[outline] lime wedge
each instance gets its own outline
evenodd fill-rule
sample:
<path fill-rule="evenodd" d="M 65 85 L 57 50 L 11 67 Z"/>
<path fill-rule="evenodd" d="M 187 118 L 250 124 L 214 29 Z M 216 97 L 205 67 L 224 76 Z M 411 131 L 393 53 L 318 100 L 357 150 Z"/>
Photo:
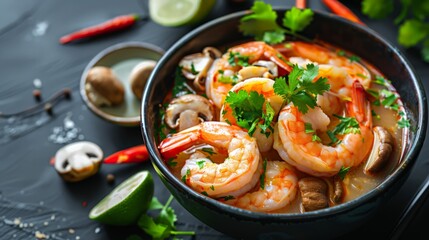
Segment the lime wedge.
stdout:
<path fill-rule="evenodd" d="M 113 191 L 103 198 L 97 205 L 93 207 L 89 214 L 89 218 L 105 224 L 116 225 L 130 225 L 136 223 L 138 219 L 148 208 L 154 193 L 154 183 L 151 174 L 147 171 L 142 171 L 135 174 L 113 189 Z"/>
<path fill-rule="evenodd" d="M 155 22 L 161 25 L 166 26 L 177 26 L 190 24 L 195 23 L 203 19 L 210 11 L 214 5 L 215 0 L 149 0 L 149 10 L 151 19 Z"/>

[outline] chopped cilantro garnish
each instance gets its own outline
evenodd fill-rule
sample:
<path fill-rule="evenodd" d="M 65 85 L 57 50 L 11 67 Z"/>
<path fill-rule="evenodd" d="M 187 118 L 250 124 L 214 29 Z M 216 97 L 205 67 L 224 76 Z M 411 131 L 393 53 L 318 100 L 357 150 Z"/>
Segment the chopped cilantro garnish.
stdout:
<path fill-rule="evenodd" d="M 267 164 L 267 159 L 264 159 L 263 162 L 263 171 L 261 175 L 260 176 L 260 188 L 263 189 L 265 188 L 265 177 L 267 176 L 265 176 Z"/>
<path fill-rule="evenodd" d="M 193 61 L 191 64 L 191 73 L 194 75 L 196 75 L 200 72 L 196 71 Z"/>
<path fill-rule="evenodd" d="M 310 123 L 306 123 L 304 124 L 305 126 L 305 133 L 313 133 L 316 131 L 312 128 L 312 124 Z"/>
<path fill-rule="evenodd" d="M 356 75 L 364 79 L 367 79 L 368 77 L 360 73 L 357 73 Z"/>
<path fill-rule="evenodd" d="M 207 147 L 205 148 L 200 149 L 204 152 L 208 153 L 210 155 L 216 154 L 215 153 L 213 149 L 214 148 Z"/>
<path fill-rule="evenodd" d="M 342 180 L 344 180 L 345 177 L 348 172 L 349 172 L 350 168 L 351 167 L 345 167 L 343 165 L 338 173 L 339 178 Z"/>
<path fill-rule="evenodd" d="M 175 167 L 177 165 L 177 161 L 176 163 L 175 158 L 170 158 L 169 160 L 168 158 L 167 164 L 172 167 Z"/>
<path fill-rule="evenodd" d="M 361 133 L 360 132 L 359 124 L 355 118 L 351 117 L 342 117 L 334 114 L 334 116 L 340 119 L 340 123 L 336 126 L 332 132 L 334 135 L 340 134 L 340 135 L 352 133 L 355 134 Z"/>
<path fill-rule="evenodd" d="M 383 101 L 382 99 L 381 104 L 387 108 L 392 108 L 392 106 L 396 101 L 399 97 L 394 93 L 388 90 L 384 89 L 383 88 L 380 92 L 383 97 Z"/>
<path fill-rule="evenodd" d="M 210 188 L 213 192 L 215 190 L 214 185 L 211 185 Z"/>
<path fill-rule="evenodd" d="M 327 132 L 326 132 L 331 141 L 329 144 L 330 145 L 336 145 L 340 143 L 342 141 L 338 139 L 333 132 L 328 130 Z"/>
<path fill-rule="evenodd" d="M 248 56 L 244 56 L 242 55 L 238 52 L 229 52 L 228 62 L 230 66 L 240 66 L 244 67 L 249 66 L 249 58 Z"/>
<path fill-rule="evenodd" d="M 381 76 L 376 76 L 374 80 L 372 81 L 373 83 L 378 85 L 385 86 L 387 85 L 388 84 L 386 83 L 390 81 Z"/>
<path fill-rule="evenodd" d="M 373 110 L 371 110 L 372 116 L 378 120 L 382 119 L 381 118 L 380 115 L 379 115 Z"/>
<path fill-rule="evenodd" d="M 230 195 L 228 195 L 226 196 L 220 197 L 217 199 L 221 199 L 225 201 L 232 200 L 230 199 L 235 199 L 234 196 Z"/>
<path fill-rule="evenodd" d="M 182 67 L 177 67 L 175 72 L 174 85 L 172 90 L 172 94 L 174 98 L 179 96 L 187 94 L 192 93 L 186 85 L 186 78 L 183 76 L 182 71 Z"/>
<path fill-rule="evenodd" d="M 256 40 L 264 41 L 270 44 L 274 44 L 283 42 L 285 38 L 284 34 L 287 33 L 294 35 L 299 31 L 302 31 L 305 27 L 309 25 L 313 17 L 313 11 L 310 9 L 299 9 L 295 7 L 285 13 L 282 23 L 286 29 L 277 24 L 277 13 L 272 8 L 270 4 L 267 4 L 261 1 L 255 1 L 251 9 L 252 13 L 248 14 L 240 19 L 240 24 L 239 29 L 245 36 L 254 36 Z"/>
<path fill-rule="evenodd" d="M 206 196 L 208 196 L 208 193 L 206 191 L 204 191 L 202 192 L 200 193 Z"/>
<path fill-rule="evenodd" d="M 327 78 L 319 78 L 313 82 L 313 80 L 317 75 L 319 70 L 318 66 L 312 64 L 308 64 L 306 69 L 302 69 L 295 65 L 294 64 L 293 69 L 288 76 L 288 83 L 284 77 L 277 78 L 273 86 L 276 94 L 282 96 L 286 102 L 291 102 L 297 107 L 299 111 L 305 114 L 309 108 L 313 108 L 317 105 L 316 100 L 316 96 L 322 94 L 330 89 L 330 86 L 327 82 Z"/>
<path fill-rule="evenodd" d="M 345 56 L 346 54 L 344 50 L 338 50 L 337 53 L 338 56 Z"/>
<path fill-rule="evenodd" d="M 240 90 L 237 93 L 230 91 L 225 99 L 225 103 L 229 104 L 233 112 L 233 116 L 236 118 L 237 125 L 248 130 L 248 134 L 252 136 L 258 125 L 258 123 L 262 121 L 263 123 L 259 125 L 265 134 L 270 125 L 273 118 L 273 115 L 271 106 L 267 107 L 269 105 L 268 101 L 264 112 L 263 107 L 265 100 L 264 95 L 259 94 L 255 91 L 248 92 L 244 90 Z"/>
<path fill-rule="evenodd" d="M 379 98 L 379 91 L 377 90 L 371 89 L 367 89 L 366 92 L 372 96 L 377 99 Z"/>
<path fill-rule="evenodd" d="M 191 174 L 190 169 L 187 169 L 186 174 L 182 176 L 181 180 L 182 180 L 185 184 L 187 180 L 190 174 Z"/>
<path fill-rule="evenodd" d="M 359 62 L 360 60 L 360 58 L 354 55 L 352 55 L 348 57 L 351 63 L 352 62 Z"/>
<path fill-rule="evenodd" d="M 409 128 L 410 126 L 410 120 L 405 118 L 406 117 L 401 117 L 401 118 L 398 122 L 398 124 L 397 122 L 399 128 Z"/>
<path fill-rule="evenodd" d="M 235 74 L 231 76 L 226 76 L 222 74 L 221 74 L 218 79 L 219 82 L 222 83 L 235 85 L 236 84 L 239 82 L 239 78 L 238 75 Z"/>
<path fill-rule="evenodd" d="M 199 168 L 202 169 L 203 168 L 206 161 L 205 160 L 201 160 L 196 162 Z"/>
<path fill-rule="evenodd" d="M 319 136 L 315 134 L 312 136 L 312 141 L 314 142 L 318 141 L 316 142 L 321 142 L 321 140 Z"/>
<path fill-rule="evenodd" d="M 261 133 L 265 134 L 267 138 L 269 137 L 270 133 L 274 131 L 274 130 L 271 126 L 271 122 L 273 121 L 275 113 L 274 109 L 272 107 L 269 102 L 266 102 L 265 107 L 265 113 L 263 112 L 262 114 L 263 124 L 261 124 L 257 125 L 261 128 Z M 269 129 L 270 131 L 267 130 Z"/>

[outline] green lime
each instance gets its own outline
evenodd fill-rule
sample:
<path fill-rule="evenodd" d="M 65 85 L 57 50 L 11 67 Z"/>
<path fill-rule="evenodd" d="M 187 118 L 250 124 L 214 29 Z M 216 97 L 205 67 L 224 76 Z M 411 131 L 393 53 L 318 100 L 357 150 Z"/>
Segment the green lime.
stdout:
<path fill-rule="evenodd" d="M 210 11 L 215 4 L 215 0 L 149 0 L 149 9 L 150 15 L 152 20 L 157 23 L 164 26 L 177 26 L 195 23 L 203 19 Z"/>
<path fill-rule="evenodd" d="M 114 190 L 101 200 L 97 205 L 93 207 L 89 214 L 89 218 L 106 224 L 115 225 L 128 225 L 136 223 L 138 219 L 148 208 L 154 193 L 154 183 L 151 174 L 147 171 L 142 171 L 135 174 L 113 189 Z"/>

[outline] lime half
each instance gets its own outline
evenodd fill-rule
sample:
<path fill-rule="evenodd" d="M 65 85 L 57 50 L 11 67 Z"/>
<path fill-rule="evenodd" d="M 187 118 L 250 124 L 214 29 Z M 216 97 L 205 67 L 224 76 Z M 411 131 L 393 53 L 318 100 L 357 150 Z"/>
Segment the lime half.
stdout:
<path fill-rule="evenodd" d="M 149 0 L 149 9 L 150 15 L 152 20 L 157 23 L 164 26 L 177 26 L 195 23 L 203 19 L 209 13 L 213 6 L 216 0 Z"/>
<path fill-rule="evenodd" d="M 141 171 L 132 176 L 119 185 L 110 193 L 100 201 L 97 205 L 93 207 L 89 214 L 89 218 L 105 224 L 116 225 L 130 225 L 136 223 L 138 219 L 148 208 L 154 193 L 154 183 L 151 174 L 147 171 Z"/>

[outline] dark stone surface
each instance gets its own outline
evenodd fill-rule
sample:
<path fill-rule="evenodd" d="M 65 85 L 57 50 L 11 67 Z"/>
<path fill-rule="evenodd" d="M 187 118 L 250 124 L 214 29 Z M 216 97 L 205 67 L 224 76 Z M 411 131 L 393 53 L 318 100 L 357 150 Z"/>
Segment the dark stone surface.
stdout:
<path fill-rule="evenodd" d="M 103 166 L 100 173 L 83 182 L 71 184 L 63 182 L 49 163 L 50 159 L 62 145 L 53 143 L 48 139 L 56 127 L 62 127 L 64 119 L 69 116 L 86 140 L 99 144 L 106 156 L 121 149 L 141 144 L 142 140 L 139 127 L 123 127 L 114 125 L 95 116 L 83 103 L 79 94 L 79 79 L 86 65 L 98 52 L 114 44 L 129 41 L 142 41 L 157 45 L 165 50 L 195 26 L 172 28 L 162 27 L 150 21 L 141 22 L 132 29 L 91 40 L 63 46 L 58 43 L 58 39 L 63 35 L 86 26 L 104 21 L 118 15 L 133 13 L 147 14 L 147 0 L 129 0 L 125 1 L 105 0 L 68 1 L 62 0 L 38 0 L 30 1 L 2 0 L 0 6 L 0 112 L 9 113 L 32 107 L 37 103 L 32 95 L 34 78 L 42 81 L 42 101 L 65 87 L 73 89 L 71 101 L 64 100 L 53 108 L 54 115 L 50 117 L 42 113 L 32 118 L 39 121 L 42 126 L 35 126 L 28 131 L 6 143 L 0 142 L 0 239 L 28 239 L 38 230 L 42 232 L 50 233 L 53 239 L 76 239 L 76 235 L 83 239 L 125 239 L 132 234 L 142 234 L 140 230 L 133 228 L 106 227 L 87 220 L 87 214 L 91 208 L 116 185 L 137 171 L 144 169 L 150 170 L 155 180 L 155 195 L 164 203 L 169 196 L 169 192 L 163 185 L 150 164 L 119 166 Z M 428 165 L 429 147 L 427 141 L 409 177 L 402 188 L 380 208 L 378 213 L 360 229 L 343 237 L 349 239 L 375 238 L 386 239 L 404 208 L 428 174 Z M 429 85 L 429 66 L 420 59 L 419 50 L 413 49 L 405 50 L 396 43 L 397 28 L 391 19 L 376 21 L 360 16 L 357 1 L 346 1 L 368 26 L 377 32 L 404 53 L 420 77 L 427 92 Z M 182 230 L 196 230 L 198 239 L 225 239 L 226 237 L 197 220 L 174 201 L 172 205 L 175 209 L 178 216 L 178 228 Z M 429 216 L 429 208 L 426 204 L 407 229 L 403 238 L 426 239 L 424 228 Z M 234 5 L 228 4 L 226 0 L 218 0 L 216 6 L 205 21 L 239 10 L 248 8 L 249 3 Z M 293 1 L 272 0 L 268 2 L 276 6 L 291 6 Z M 15 226 L 13 220 L 19 217 L 27 224 L 33 223 L 33 227 Z M 326 10 L 319 1 L 308 1 L 311 8 L 322 10 Z M 109 172 L 116 176 L 115 185 L 109 185 L 106 181 L 106 176 Z M 38 34 L 37 29 L 48 26 L 44 34 Z M 0 119 L 0 127 L 7 123 Z"/>

